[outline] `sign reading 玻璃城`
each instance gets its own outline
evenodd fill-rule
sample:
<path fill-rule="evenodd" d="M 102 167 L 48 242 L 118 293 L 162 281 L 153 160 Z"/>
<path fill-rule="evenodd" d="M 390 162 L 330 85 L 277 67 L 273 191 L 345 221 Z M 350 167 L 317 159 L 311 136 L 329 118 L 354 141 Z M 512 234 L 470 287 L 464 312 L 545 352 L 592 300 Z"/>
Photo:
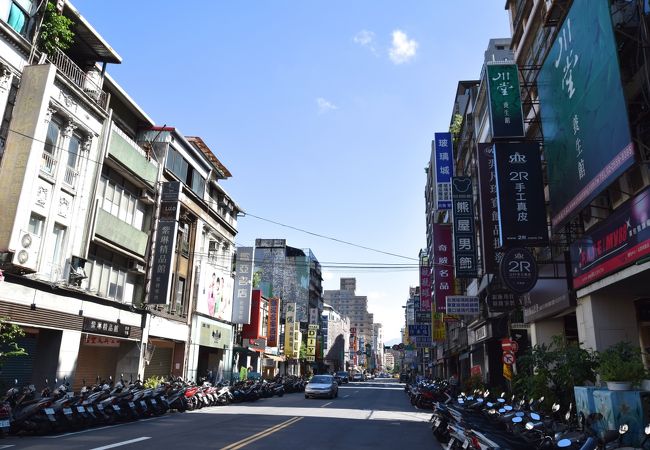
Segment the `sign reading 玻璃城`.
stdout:
<path fill-rule="evenodd" d="M 489 111 L 491 122 L 492 137 L 496 139 L 503 138 L 518 138 L 524 136 L 523 118 L 518 69 L 517 65 L 509 61 L 487 62 L 485 73 L 488 87 Z"/>
<path fill-rule="evenodd" d="M 435 169 L 435 181 L 436 185 L 435 192 L 435 210 L 447 210 L 451 209 L 451 178 L 453 175 L 453 156 L 452 137 L 450 132 L 434 133 L 433 150 Z"/>

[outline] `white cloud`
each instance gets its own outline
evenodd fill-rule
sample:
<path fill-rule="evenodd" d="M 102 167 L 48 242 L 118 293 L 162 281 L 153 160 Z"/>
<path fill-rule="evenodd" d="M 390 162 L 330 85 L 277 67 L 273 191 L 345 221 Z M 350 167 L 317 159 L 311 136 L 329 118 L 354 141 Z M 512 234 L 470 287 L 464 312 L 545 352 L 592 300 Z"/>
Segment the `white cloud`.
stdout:
<path fill-rule="evenodd" d="M 394 30 L 392 33 L 392 45 L 389 51 L 389 58 L 396 64 L 402 64 L 407 62 L 414 58 L 416 54 L 418 43 L 413 39 L 409 39 L 405 32 L 399 30 Z"/>
<path fill-rule="evenodd" d="M 375 33 L 371 31 L 363 29 L 359 32 L 353 37 L 353 41 L 359 45 L 370 50 L 373 54 L 377 54 L 377 51 L 374 45 Z"/>
<path fill-rule="evenodd" d="M 326 113 L 326 112 L 338 109 L 338 107 L 329 101 L 324 98 L 320 97 L 315 100 L 317 101 L 316 102 L 318 107 L 319 113 Z"/>

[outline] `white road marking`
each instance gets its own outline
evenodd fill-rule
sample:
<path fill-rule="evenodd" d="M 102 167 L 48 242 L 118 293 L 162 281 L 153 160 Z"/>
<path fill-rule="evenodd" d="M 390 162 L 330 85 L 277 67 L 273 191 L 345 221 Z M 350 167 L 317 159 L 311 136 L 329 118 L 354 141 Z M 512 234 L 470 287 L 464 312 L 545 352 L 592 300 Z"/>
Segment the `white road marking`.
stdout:
<path fill-rule="evenodd" d="M 133 443 L 151 439 L 151 437 L 141 437 L 139 438 L 133 439 L 126 441 L 121 442 L 91 449 L 89 450 L 105 450 L 130 444 Z"/>
<path fill-rule="evenodd" d="M 8 448 L 16 446 L 12 444 L 10 445 L 0 445 L 0 450 L 2 449 L 6 449 Z"/>
<path fill-rule="evenodd" d="M 334 408 L 318 408 L 263 406 L 249 406 L 231 405 L 225 408 L 203 409 L 197 411 L 193 411 L 188 413 L 215 414 L 244 415 L 294 416 L 313 417 L 364 420 L 382 420 L 416 422 L 428 422 L 431 416 L 431 412 L 426 413 L 420 412 L 396 411 L 352 409 Z"/>
<path fill-rule="evenodd" d="M 161 417 L 156 417 L 144 419 L 139 419 L 141 420 L 126 423 L 122 423 L 100 427 L 74 432 L 70 432 L 57 435 L 49 436 L 43 436 L 44 439 L 56 439 L 73 435 L 88 433 L 107 429 L 114 428 L 131 425 L 137 423 L 141 423 L 154 420 L 158 420 L 170 417 L 171 416 L 159 416 Z"/>
<path fill-rule="evenodd" d="M 351 388 L 357 389 L 378 390 L 393 390 L 402 391 L 405 389 L 402 387 L 383 387 L 363 386 L 355 386 L 353 387 L 341 387 L 338 389 L 353 389 Z"/>
<path fill-rule="evenodd" d="M 321 408 L 329 405 L 333 403 L 334 402 L 329 402 L 320 406 Z"/>
<path fill-rule="evenodd" d="M 346 395 L 342 398 L 349 398 L 350 396 L 350 394 Z"/>

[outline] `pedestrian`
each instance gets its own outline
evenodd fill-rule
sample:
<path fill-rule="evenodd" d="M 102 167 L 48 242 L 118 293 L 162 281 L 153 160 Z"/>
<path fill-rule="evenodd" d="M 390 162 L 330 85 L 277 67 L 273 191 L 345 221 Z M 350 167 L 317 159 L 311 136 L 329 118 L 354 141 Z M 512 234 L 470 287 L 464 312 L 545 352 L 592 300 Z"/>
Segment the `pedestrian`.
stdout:
<path fill-rule="evenodd" d="M 449 379 L 449 385 L 452 397 L 456 397 L 458 394 L 458 385 L 459 381 L 457 375 L 453 373 Z"/>

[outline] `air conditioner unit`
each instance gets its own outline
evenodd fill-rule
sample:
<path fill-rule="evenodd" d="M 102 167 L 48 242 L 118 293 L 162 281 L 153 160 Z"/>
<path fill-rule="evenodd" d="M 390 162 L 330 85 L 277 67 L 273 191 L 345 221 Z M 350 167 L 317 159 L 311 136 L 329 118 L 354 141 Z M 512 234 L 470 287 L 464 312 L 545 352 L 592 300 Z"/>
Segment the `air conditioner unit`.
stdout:
<path fill-rule="evenodd" d="M 129 271 L 136 273 L 143 274 L 145 273 L 145 264 L 137 260 L 131 259 L 129 262 L 128 267 Z"/>
<path fill-rule="evenodd" d="M 75 286 L 81 286 L 82 281 L 87 278 L 85 267 L 87 260 L 78 256 L 72 256 L 70 262 L 70 269 L 68 277 L 68 284 Z"/>
<path fill-rule="evenodd" d="M 14 257 L 14 264 L 36 271 L 37 268 L 38 258 L 41 242 L 41 237 L 32 233 L 22 230 L 21 229 L 18 245 Z"/>
<path fill-rule="evenodd" d="M 153 194 L 148 191 L 149 190 L 144 189 L 140 190 L 139 200 L 147 204 L 153 204 L 155 200 Z"/>

